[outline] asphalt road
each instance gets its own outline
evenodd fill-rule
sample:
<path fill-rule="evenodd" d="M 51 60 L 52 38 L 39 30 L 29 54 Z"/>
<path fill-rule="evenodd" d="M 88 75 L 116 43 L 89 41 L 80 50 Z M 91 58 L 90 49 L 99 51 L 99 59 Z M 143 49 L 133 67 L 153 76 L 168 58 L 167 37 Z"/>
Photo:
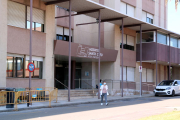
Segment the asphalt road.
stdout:
<path fill-rule="evenodd" d="M 169 112 L 176 109 L 180 109 L 180 96 L 177 96 L 173 97 L 154 97 L 142 98 L 126 100 L 122 100 L 111 102 L 110 102 L 108 106 L 103 105 L 102 107 L 100 104 L 101 103 L 85 104 L 75 105 L 63 107 L 47 108 L 33 110 L 29 110 L 13 112 L 4 112 L 0 113 L 0 120 L 135 120 L 143 117 Z"/>

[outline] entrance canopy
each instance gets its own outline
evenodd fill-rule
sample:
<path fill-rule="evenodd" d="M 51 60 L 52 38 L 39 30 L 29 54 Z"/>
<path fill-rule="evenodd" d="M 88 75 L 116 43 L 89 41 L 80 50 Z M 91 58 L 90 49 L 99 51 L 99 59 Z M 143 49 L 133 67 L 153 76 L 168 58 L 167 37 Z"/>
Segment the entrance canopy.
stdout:
<path fill-rule="evenodd" d="M 165 34 L 173 34 L 173 36 L 180 38 L 180 34 L 176 33 L 166 29 L 160 27 L 153 24 L 148 23 L 134 17 L 128 16 L 120 12 L 108 7 L 95 2 L 90 0 L 71 0 L 72 6 L 72 11 L 77 12 L 77 16 L 79 14 L 83 14 L 97 19 L 98 17 L 98 11 L 100 8 L 101 12 L 101 22 L 108 22 L 121 26 L 122 22 L 120 21 L 122 17 L 124 20 L 124 27 L 129 28 L 133 30 L 138 31 L 140 30 L 139 26 L 141 23 L 142 27 L 142 31 L 149 31 L 149 30 L 153 31 L 157 30 L 164 33 Z M 41 0 L 45 2 L 46 2 L 47 5 L 54 4 L 58 5 L 59 6 L 64 8 L 69 9 L 69 1 L 67 0 Z"/>

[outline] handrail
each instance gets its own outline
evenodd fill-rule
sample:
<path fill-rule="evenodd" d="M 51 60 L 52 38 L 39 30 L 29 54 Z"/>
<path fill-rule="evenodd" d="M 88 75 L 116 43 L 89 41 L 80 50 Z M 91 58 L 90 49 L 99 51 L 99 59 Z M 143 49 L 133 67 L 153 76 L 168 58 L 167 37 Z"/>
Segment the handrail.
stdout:
<path fill-rule="evenodd" d="M 84 80 L 85 83 L 90 86 L 94 89 L 97 89 L 88 83 L 86 82 L 85 81 L 86 80 Z"/>
<path fill-rule="evenodd" d="M 93 90 L 93 98 L 94 96 L 94 94 L 95 90 L 93 89 L 97 89 L 95 88 L 91 85 L 88 83 L 84 81 L 87 85 L 91 86 Z"/>
<path fill-rule="evenodd" d="M 55 78 L 54 79 L 61 84 L 68 89 L 68 87 L 61 82 Z"/>

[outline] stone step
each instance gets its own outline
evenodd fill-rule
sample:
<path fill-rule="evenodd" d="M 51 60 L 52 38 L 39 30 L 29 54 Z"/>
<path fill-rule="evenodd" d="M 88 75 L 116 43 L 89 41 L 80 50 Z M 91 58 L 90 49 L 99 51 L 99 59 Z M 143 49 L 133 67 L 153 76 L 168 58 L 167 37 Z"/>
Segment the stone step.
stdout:
<path fill-rule="evenodd" d="M 78 99 L 90 97 L 91 98 L 96 95 L 96 94 L 98 90 L 94 90 L 94 94 L 93 95 L 93 90 L 92 89 L 88 89 L 86 90 L 71 90 L 70 92 L 70 96 L 74 98 L 74 99 Z M 58 97 L 61 99 L 67 99 L 68 95 L 68 90 L 58 90 Z"/>

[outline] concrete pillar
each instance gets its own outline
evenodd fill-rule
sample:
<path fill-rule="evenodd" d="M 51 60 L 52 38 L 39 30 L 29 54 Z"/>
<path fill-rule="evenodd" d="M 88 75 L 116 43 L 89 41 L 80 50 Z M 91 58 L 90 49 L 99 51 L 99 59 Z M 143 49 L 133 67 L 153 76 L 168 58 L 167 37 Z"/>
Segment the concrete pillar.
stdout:
<path fill-rule="evenodd" d="M 6 68 L 7 64 L 6 66 L 7 50 L 7 0 L 1 0 L 0 3 L 0 14 L 1 18 L 0 23 L 0 29 L 1 27 L 0 32 L 0 87 L 6 87 Z"/>
<path fill-rule="evenodd" d="M 43 78 L 46 79 L 46 83 L 45 86 L 48 87 L 54 87 L 54 57 L 53 53 L 54 47 L 54 41 L 56 38 L 56 32 L 55 15 L 55 5 L 48 5 L 47 7 L 46 5 L 45 21 L 45 25 L 46 41 L 46 56 L 44 60 L 45 60 L 44 63 L 44 67 L 43 65 L 45 73 Z"/>
<path fill-rule="evenodd" d="M 119 51 L 118 52 L 117 58 L 113 65 L 114 65 L 114 78 L 112 79 L 119 80 L 120 80 L 120 47 L 121 37 L 120 30 L 119 26 L 116 25 L 115 27 L 115 31 L 114 44 L 114 49 Z"/>

